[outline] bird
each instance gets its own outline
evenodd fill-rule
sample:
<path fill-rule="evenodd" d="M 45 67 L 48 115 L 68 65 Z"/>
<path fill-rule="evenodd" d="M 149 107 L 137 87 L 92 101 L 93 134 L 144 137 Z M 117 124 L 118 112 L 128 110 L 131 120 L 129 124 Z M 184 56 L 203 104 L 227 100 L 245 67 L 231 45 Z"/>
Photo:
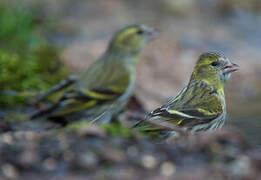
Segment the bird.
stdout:
<path fill-rule="evenodd" d="M 58 122 L 68 123 L 68 119 L 77 119 L 80 114 L 86 119 L 92 122 L 96 121 L 102 123 L 108 122 L 123 110 L 132 94 L 135 85 L 137 64 L 142 51 L 149 41 L 155 38 L 156 30 L 149 26 L 142 24 L 134 24 L 121 29 L 117 32 L 115 34 L 111 40 L 104 54 L 85 71 L 81 73 L 71 82 L 60 90 L 56 86 L 54 92 L 48 93 L 47 97 L 41 99 L 52 99 L 52 103 L 46 108 L 35 112 L 30 115 L 30 119 L 33 119 L 41 117 L 45 117 L 49 119 L 52 119 Z"/>
<path fill-rule="evenodd" d="M 231 76 L 231 73 L 239 69 L 238 65 L 232 62 L 222 54 L 215 52 L 207 52 L 200 55 L 195 66 L 189 81 L 188 85 L 181 90 L 176 97 L 172 98 L 160 107 L 150 112 L 146 118 L 135 124 L 134 128 L 142 132 L 158 138 L 166 138 L 177 135 L 183 132 L 187 132 L 190 134 L 195 134 L 201 132 L 211 132 L 220 129 L 224 124 L 226 117 L 226 106 L 224 88 L 225 84 Z"/>

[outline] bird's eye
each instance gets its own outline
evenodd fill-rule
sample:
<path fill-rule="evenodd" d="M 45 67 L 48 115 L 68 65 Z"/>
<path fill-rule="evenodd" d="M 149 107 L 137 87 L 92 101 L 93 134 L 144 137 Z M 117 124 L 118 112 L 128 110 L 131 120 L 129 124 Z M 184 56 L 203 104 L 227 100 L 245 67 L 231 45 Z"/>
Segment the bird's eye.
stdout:
<path fill-rule="evenodd" d="M 218 66 L 219 64 L 219 62 L 215 61 L 216 62 L 212 62 L 211 65 L 214 66 Z"/>
<path fill-rule="evenodd" d="M 144 31 L 143 30 L 139 30 L 136 32 L 139 36 L 140 35 L 144 34 Z"/>

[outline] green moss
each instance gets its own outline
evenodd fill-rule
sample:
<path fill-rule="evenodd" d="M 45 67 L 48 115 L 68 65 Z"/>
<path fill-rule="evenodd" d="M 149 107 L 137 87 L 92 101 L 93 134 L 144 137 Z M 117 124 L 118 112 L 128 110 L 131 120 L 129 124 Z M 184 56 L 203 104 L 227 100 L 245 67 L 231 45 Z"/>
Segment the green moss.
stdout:
<path fill-rule="evenodd" d="M 127 128 L 122 125 L 123 124 L 113 123 L 108 123 L 104 124 L 97 124 L 98 127 L 105 131 L 108 135 L 112 136 L 123 137 L 127 138 L 131 137 L 131 131 Z M 70 123 L 70 124 L 66 126 L 66 130 L 71 131 L 78 131 L 82 128 L 86 126 L 91 126 L 92 124 L 88 121 L 78 121 L 80 122 L 76 122 Z"/>
<path fill-rule="evenodd" d="M 126 137 L 125 138 L 131 137 L 131 131 L 127 128 L 122 125 L 123 124 L 113 123 L 109 123 L 107 124 L 103 124 L 102 123 L 101 128 L 104 129 L 109 135 L 114 136 Z"/>
<path fill-rule="evenodd" d="M 19 113 L 15 112 L 11 112 L 7 115 L 3 117 L 5 118 L 3 120 L 7 122 L 21 122 L 28 121 L 28 116 L 27 116 L 24 114 Z"/>
<path fill-rule="evenodd" d="M 0 22 L 1 26 L 0 31 L 0 91 L 0 105 L 13 105 L 22 103 L 35 92 L 46 90 L 67 76 L 68 72 L 64 66 L 59 62 L 59 50 L 55 47 L 49 44 L 41 32 L 48 26 L 48 21 L 43 21 L 46 23 L 39 23 L 36 18 L 35 9 L 31 8 L 24 9 L 22 8 L 15 8 L 5 7 L 0 5 Z"/>
<path fill-rule="evenodd" d="M 35 33 L 36 32 L 36 28 L 41 26 L 44 24 L 35 23 L 36 21 L 36 15 L 34 9 L 35 8 L 28 8 L 26 9 L 22 7 L 23 6 L 14 8 L 3 5 L 0 4 L 0 17 L 1 29 L 0 27 L 1 48 L 7 49 L 11 48 L 10 51 L 20 51 L 28 50 L 32 49 L 34 45 L 38 46 L 41 42 L 39 41 L 43 41 L 45 40 Z"/>
<path fill-rule="evenodd" d="M 89 123 L 91 122 L 87 121 L 82 120 L 84 121 L 73 122 L 67 125 L 65 129 L 69 131 L 77 131 L 83 127 L 85 126 L 89 126 L 91 124 Z"/>

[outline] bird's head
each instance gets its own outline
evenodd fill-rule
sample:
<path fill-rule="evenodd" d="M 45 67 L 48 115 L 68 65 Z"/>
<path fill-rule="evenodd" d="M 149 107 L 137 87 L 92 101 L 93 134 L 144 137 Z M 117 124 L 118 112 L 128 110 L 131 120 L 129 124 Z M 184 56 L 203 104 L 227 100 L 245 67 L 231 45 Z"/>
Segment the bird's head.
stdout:
<path fill-rule="evenodd" d="M 193 73 L 191 78 L 194 79 L 202 80 L 218 88 L 223 87 L 224 87 L 225 82 L 230 78 L 232 72 L 238 70 L 238 65 L 233 63 L 227 58 L 225 56 L 215 52 L 210 52 L 206 53 L 203 53 L 199 58 L 194 69 Z"/>
<path fill-rule="evenodd" d="M 155 30 L 151 27 L 144 25 L 131 25 L 122 29 L 115 34 L 109 46 L 109 50 L 111 50 L 128 55 L 133 56 L 138 55 L 144 47 L 148 42 L 148 41 L 152 39 L 155 34 Z"/>

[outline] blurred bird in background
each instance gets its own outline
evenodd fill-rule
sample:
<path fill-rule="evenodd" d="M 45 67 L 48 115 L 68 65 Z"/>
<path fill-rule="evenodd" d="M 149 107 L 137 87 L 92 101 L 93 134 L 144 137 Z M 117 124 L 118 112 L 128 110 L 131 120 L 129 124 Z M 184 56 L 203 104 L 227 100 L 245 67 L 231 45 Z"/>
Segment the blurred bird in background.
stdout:
<path fill-rule="evenodd" d="M 122 111 L 131 96 L 135 85 L 136 75 L 136 69 L 139 57 L 143 48 L 151 40 L 155 33 L 154 29 L 145 25 L 131 25 L 122 29 L 114 35 L 106 51 L 101 58 L 91 65 L 86 71 L 82 73 L 75 79 L 71 80 L 69 78 L 69 85 L 65 85 L 61 88 L 54 87 L 54 91 L 45 96 L 40 98 L 41 100 L 46 99 L 51 99 L 54 103 L 47 108 L 37 111 L 30 116 L 31 119 L 44 116 L 46 117 L 62 123 L 67 122 L 67 118 L 74 119 L 80 114 L 87 120 L 101 122 L 108 122 L 116 115 Z"/>
<path fill-rule="evenodd" d="M 201 54 L 197 62 L 188 84 L 175 98 L 170 99 L 167 103 L 151 112 L 145 120 L 139 122 L 135 127 L 142 132 L 151 134 L 153 136 L 165 138 L 178 134 L 174 131 L 179 129 L 193 134 L 197 132 L 204 131 L 210 132 L 221 128 L 224 124 L 226 117 L 226 105 L 225 100 L 224 87 L 232 72 L 238 70 L 238 65 L 234 64 L 226 57 L 218 53 L 212 52 Z"/>

